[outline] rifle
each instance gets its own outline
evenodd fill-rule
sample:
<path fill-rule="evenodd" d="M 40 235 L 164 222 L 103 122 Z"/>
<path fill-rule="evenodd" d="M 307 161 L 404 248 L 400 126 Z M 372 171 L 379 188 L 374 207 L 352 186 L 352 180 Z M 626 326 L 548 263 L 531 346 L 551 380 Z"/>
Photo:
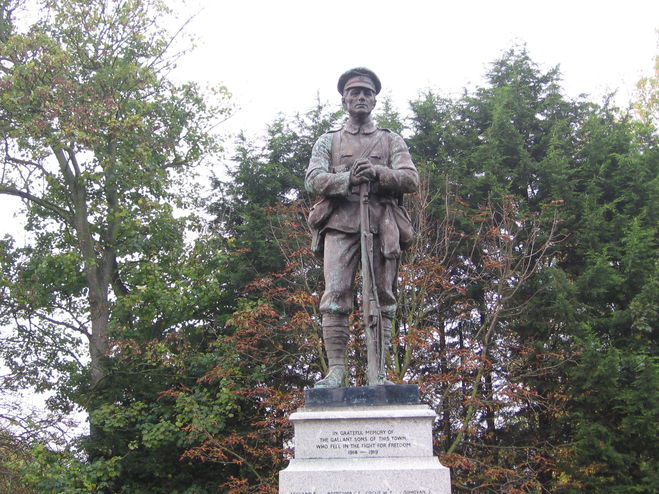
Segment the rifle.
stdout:
<path fill-rule="evenodd" d="M 374 246 L 373 235 L 370 230 L 369 197 L 368 189 L 370 183 L 361 183 L 360 188 L 361 257 L 363 290 L 362 288 L 362 303 L 363 321 L 366 332 L 367 356 L 367 376 L 369 385 L 383 384 L 385 377 L 385 354 L 381 312 L 377 290 L 374 284 L 375 274 L 374 276 L 373 258 Z"/>
<path fill-rule="evenodd" d="M 369 385 L 383 384 L 385 380 L 385 353 L 381 311 L 377 289 L 374 285 L 375 276 L 373 263 L 374 243 L 370 225 L 369 198 L 369 182 L 360 184 L 360 215 L 362 280 L 363 284 L 362 291 L 362 309 L 363 321 L 366 333 L 367 347 L 367 376 Z M 362 154 L 362 158 L 366 158 L 381 140 L 381 134 L 366 151 Z"/>

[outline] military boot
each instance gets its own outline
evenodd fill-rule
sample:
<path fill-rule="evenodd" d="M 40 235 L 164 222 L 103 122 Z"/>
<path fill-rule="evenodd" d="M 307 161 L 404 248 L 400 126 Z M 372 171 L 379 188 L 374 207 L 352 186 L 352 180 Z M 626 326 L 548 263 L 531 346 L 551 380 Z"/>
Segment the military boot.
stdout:
<path fill-rule="evenodd" d="M 314 388 L 336 388 L 343 387 L 344 383 L 345 370 L 343 364 L 339 365 L 331 365 L 328 373 L 326 377 L 318 381 L 314 386 Z"/>
<path fill-rule="evenodd" d="M 386 317 L 382 317 L 382 330 L 383 346 L 383 350 L 385 357 L 385 368 L 383 369 L 382 384 L 385 385 L 394 385 L 394 383 L 386 379 L 386 356 L 388 355 L 391 344 L 392 334 L 392 319 Z"/>
<path fill-rule="evenodd" d="M 317 388 L 335 388 L 344 386 L 345 366 L 345 353 L 349 337 L 348 324 L 348 316 L 341 314 L 323 314 L 323 337 L 329 365 L 330 369 L 326 377 L 317 382 L 314 387 Z"/>

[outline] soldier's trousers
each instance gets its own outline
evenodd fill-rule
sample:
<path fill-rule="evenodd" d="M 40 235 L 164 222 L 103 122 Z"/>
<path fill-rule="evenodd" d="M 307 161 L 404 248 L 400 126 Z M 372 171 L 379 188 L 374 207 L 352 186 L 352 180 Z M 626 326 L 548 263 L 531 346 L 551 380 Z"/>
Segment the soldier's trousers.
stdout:
<path fill-rule="evenodd" d="M 361 260 L 361 233 L 346 233 L 334 230 L 329 230 L 325 233 L 324 260 L 325 291 L 320 301 L 320 311 L 322 315 L 323 335 L 329 366 L 343 365 L 345 350 L 349 339 L 348 324 L 348 316 L 353 308 L 355 276 Z M 373 256 L 374 284 L 377 289 L 381 312 L 384 317 L 385 335 L 383 335 L 387 342 L 391 336 L 391 319 L 395 316 L 396 302 L 394 285 L 396 280 L 398 264 L 396 259 L 385 259 L 381 252 L 379 236 L 375 234 Z"/>
<path fill-rule="evenodd" d="M 328 229 L 325 233 L 324 256 L 324 268 L 325 290 L 320 303 L 320 312 L 324 315 L 348 315 L 353 309 L 354 292 L 356 271 L 360 265 L 361 257 L 360 233 L 346 233 Z M 398 263 L 397 259 L 385 259 L 381 252 L 379 235 L 374 235 L 373 263 L 374 271 L 374 284 L 377 289 L 382 314 L 389 318 L 393 318 L 396 310 L 395 284 L 397 275 Z"/>

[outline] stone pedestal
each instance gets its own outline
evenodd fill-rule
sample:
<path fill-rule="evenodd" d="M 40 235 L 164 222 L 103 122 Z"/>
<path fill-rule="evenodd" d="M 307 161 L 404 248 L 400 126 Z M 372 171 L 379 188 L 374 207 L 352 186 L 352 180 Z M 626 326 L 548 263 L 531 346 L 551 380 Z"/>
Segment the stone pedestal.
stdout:
<path fill-rule="evenodd" d="M 432 423 L 436 415 L 428 406 L 419 403 L 417 386 L 408 385 L 400 386 L 386 385 L 370 387 L 309 390 L 305 392 L 305 407 L 292 414 L 290 418 L 294 426 L 295 457 L 279 476 L 279 494 L 450 494 L 450 472 L 432 454 Z"/>

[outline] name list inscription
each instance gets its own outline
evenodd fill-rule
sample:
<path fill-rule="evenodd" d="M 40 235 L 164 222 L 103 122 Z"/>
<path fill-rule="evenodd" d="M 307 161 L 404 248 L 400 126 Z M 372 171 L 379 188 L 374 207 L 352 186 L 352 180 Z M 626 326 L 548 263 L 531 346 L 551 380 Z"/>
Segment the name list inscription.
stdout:
<path fill-rule="evenodd" d="M 394 429 L 383 429 L 344 429 L 334 430 L 326 434 L 319 437 L 315 446 L 317 450 L 325 450 L 339 452 L 336 450 L 342 450 L 342 453 L 352 456 L 385 456 L 390 453 L 411 448 L 412 444 L 404 434 L 396 433 Z"/>

